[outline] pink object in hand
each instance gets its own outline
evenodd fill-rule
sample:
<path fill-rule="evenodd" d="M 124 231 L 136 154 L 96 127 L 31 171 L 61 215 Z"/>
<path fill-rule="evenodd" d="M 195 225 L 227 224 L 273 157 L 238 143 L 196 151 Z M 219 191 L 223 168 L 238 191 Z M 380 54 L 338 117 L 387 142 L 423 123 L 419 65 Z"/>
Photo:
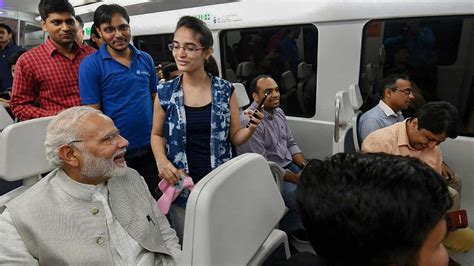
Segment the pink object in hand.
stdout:
<path fill-rule="evenodd" d="M 166 215 L 169 211 L 172 202 L 176 199 L 183 189 L 187 189 L 190 191 L 192 191 L 194 184 L 190 176 L 184 176 L 177 185 L 173 185 L 163 178 L 158 185 L 163 194 L 157 201 L 157 205 L 161 212 Z"/>

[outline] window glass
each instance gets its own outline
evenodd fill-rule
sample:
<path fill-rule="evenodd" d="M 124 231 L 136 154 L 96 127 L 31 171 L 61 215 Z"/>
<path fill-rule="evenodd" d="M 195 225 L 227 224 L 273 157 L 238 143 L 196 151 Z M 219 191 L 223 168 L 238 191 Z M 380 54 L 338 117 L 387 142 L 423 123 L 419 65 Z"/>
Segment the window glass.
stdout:
<path fill-rule="evenodd" d="M 363 48 L 359 83 L 364 100 L 363 110 L 368 110 L 378 103 L 380 89 L 383 78 L 391 74 L 407 74 L 412 82 L 412 87 L 416 90 L 415 99 L 408 110 L 403 110 L 405 117 L 409 117 L 425 102 L 442 100 L 450 102 L 458 108 L 460 121 L 460 135 L 474 136 L 474 48 L 474 17 L 457 16 L 455 17 L 440 17 L 396 19 L 371 21 L 365 26 L 363 36 Z"/>
<path fill-rule="evenodd" d="M 281 95 L 280 106 L 287 115 L 295 116 L 310 117 L 314 116 L 316 103 L 316 76 L 318 33 L 315 25 L 293 25 L 291 26 L 269 27 L 226 30 L 221 32 L 220 36 L 222 71 L 224 78 L 232 82 L 239 82 L 244 84 L 251 102 L 253 101 L 250 85 L 253 78 L 262 74 L 271 75 L 279 86 Z"/>
<path fill-rule="evenodd" d="M 174 62 L 174 59 L 167 45 L 173 41 L 173 34 L 171 33 L 169 34 L 162 34 L 154 35 L 138 36 L 134 37 L 133 41 L 134 45 L 138 49 L 149 53 L 152 57 L 156 66 L 165 62 Z"/>

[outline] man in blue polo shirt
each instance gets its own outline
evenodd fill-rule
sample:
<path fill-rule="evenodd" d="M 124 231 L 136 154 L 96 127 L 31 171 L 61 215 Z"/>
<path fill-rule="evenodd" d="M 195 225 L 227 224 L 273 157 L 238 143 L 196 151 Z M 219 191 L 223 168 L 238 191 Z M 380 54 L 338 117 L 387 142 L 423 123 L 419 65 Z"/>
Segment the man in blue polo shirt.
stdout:
<path fill-rule="evenodd" d="M 153 155 L 150 146 L 150 137 L 153 115 L 153 102 L 156 92 L 157 80 L 153 61 L 150 55 L 130 45 L 131 32 L 129 24 L 129 16 L 124 8 L 115 4 L 101 5 L 94 13 L 94 22 L 100 35 L 105 42 L 97 52 L 86 58 L 82 62 L 79 69 L 79 86 L 82 103 L 101 110 L 105 114 L 113 119 L 122 136 L 129 140 L 129 147 L 125 156 L 128 166 L 135 169 L 144 177 L 153 196 L 157 197 L 155 189 L 158 183 L 158 173 Z"/>

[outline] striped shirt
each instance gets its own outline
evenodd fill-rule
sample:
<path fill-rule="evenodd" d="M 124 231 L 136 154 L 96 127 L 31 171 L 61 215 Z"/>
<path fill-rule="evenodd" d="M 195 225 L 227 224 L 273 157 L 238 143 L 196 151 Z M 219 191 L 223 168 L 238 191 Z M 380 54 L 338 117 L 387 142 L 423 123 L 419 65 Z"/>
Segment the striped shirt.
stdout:
<path fill-rule="evenodd" d="M 286 172 L 285 167 L 289 166 L 292 162 L 292 156 L 298 153 L 302 153 L 294 138 L 288 125 L 284 111 L 280 108 L 276 108 L 270 112 L 266 110 L 263 111 L 264 117 L 261 121 L 252 137 L 245 143 L 236 147 L 237 154 L 252 153 L 257 153 L 263 155 L 267 160 L 275 162 L 279 165 L 281 175 L 284 176 Z M 249 123 L 249 117 L 242 111 L 240 118 L 241 126 L 244 127 Z M 253 102 L 249 109 L 253 110 L 257 109 L 258 102 Z"/>

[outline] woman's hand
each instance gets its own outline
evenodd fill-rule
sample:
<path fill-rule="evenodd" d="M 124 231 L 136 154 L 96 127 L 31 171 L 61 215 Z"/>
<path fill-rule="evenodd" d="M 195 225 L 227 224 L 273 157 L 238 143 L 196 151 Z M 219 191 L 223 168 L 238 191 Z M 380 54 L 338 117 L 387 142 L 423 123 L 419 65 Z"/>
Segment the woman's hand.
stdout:
<path fill-rule="evenodd" d="M 185 172 L 181 169 L 178 169 L 168 160 L 162 162 L 157 164 L 159 172 L 159 176 L 164 179 L 168 181 L 168 183 L 175 185 L 179 183 L 180 179 L 185 177 L 186 176 Z"/>

